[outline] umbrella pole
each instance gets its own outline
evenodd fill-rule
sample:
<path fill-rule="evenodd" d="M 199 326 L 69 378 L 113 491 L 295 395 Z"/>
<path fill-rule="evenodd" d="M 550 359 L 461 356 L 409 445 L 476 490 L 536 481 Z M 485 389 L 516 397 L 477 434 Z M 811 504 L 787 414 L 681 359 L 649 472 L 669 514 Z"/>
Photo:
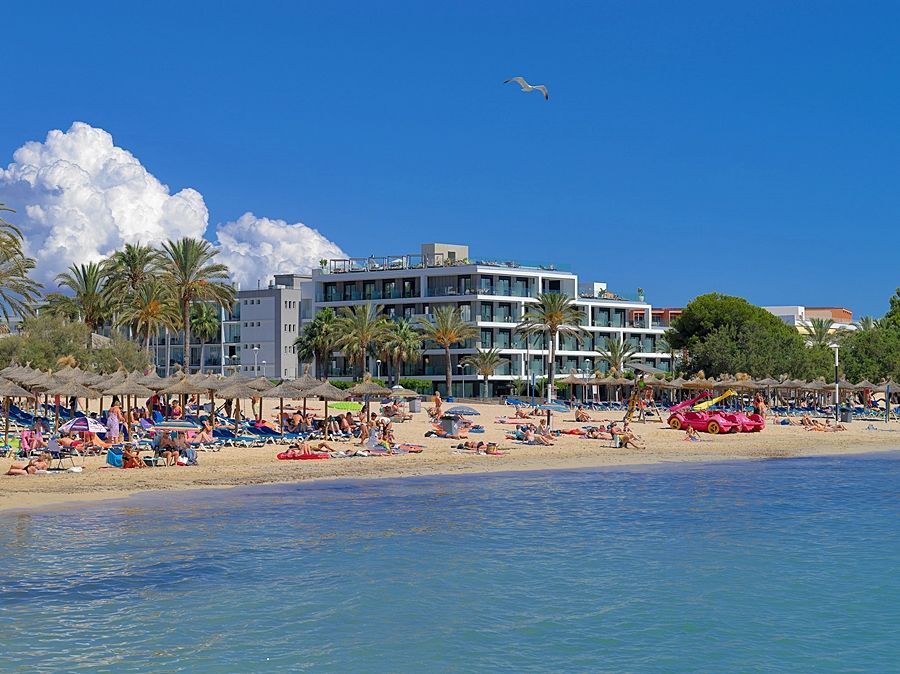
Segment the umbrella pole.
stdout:
<path fill-rule="evenodd" d="M 236 437 L 238 434 L 238 427 L 240 415 L 240 399 L 236 397 L 235 402 L 235 421 L 234 430 Z"/>
<path fill-rule="evenodd" d="M 283 409 L 283 397 L 279 397 L 279 426 L 281 433 L 281 437 L 283 441 L 284 436 L 284 432 Z"/>
<path fill-rule="evenodd" d="M 9 419 L 10 401 L 10 397 L 6 395 L 4 402 L 5 413 L 4 434 L 4 445 L 7 446 L 9 445 L 8 439 L 9 435 Z"/>
<path fill-rule="evenodd" d="M 327 443 L 328 439 L 328 400 L 325 400 L 324 415 L 325 428 L 324 433 L 324 438 Z"/>

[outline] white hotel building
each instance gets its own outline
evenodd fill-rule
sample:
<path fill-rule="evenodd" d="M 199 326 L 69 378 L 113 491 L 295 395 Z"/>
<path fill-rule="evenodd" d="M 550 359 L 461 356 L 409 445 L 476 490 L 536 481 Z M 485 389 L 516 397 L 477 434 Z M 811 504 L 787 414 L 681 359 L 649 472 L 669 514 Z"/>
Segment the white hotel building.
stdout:
<path fill-rule="evenodd" d="M 454 379 L 452 395 L 470 397 L 480 395 L 481 379 L 472 369 L 459 366 L 459 359 L 480 349 L 499 348 L 504 361 L 491 380 L 489 395 L 508 394 L 512 380 L 545 376 L 548 353 L 542 335 L 527 340 L 514 329 L 528 308 L 541 293 L 562 293 L 574 298 L 583 315 L 582 323 L 587 337 L 580 342 L 574 337 L 560 336 L 556 356 L 558 377 L 573 369 L 585 373 L 608 369 L 599 356 L 609 340 L 628 341 L 638 348 L 635 360 L 668 371 L 671 358 L 662 338 L 664 326 L 647 324 L 647 317 L 632 322 L 631 316 L 652 317 L 652 307 L 641 298 L 625 299 L 607 292 L 605 284 L 579 285 L 578 276 L 552 264 L 527 264 L 494 260 L 471 260 L 467 245 L 423 244 L 419 254 L 329 260 L 311 275 L 310 293 L 303 292 L 303 304 L 312 299 L 311 312 L 302 312 L 306 318 L 327 307 L 335 309 L 366 303 L 381 304 L 387 317 L 410 319 L 430 316 L 436 307 L 453 304 L 478 330 L 478 338 L 451 348 Z M 407 364 L 400 376 L 434 381 L 434 387 L 446 394 L 444 350 L 426 344 L 420 362 Z M 351 377 L 351 363 L 337 352 L 325 366 L 329 378 Z M 368 368 L 373 374 L 384 371 L 372 355 Z"/>

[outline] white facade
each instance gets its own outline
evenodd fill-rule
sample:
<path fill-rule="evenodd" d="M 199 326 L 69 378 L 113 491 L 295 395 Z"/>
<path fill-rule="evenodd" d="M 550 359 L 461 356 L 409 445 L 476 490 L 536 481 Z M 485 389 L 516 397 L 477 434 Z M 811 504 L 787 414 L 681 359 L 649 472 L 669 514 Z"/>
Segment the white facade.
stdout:
<path fill-rule="evenodd" d="M 596 293 L 585 287 L 580 297 L 578 277 L 553 265 L 527 265 L 510 262 L 468 260 L 468 247 L 425 243 L 420 254 L 329 261 L 325 269 L 313 271 L 314 312 L 329 307 L 335 309 L 367 302 L 382 305 L 387 317 L 414 320 L 430 316 L 438 305 L 453 305 L 480 331 L 477 339 L 451 348 L 455 395 L 475 396 L 481 378 L 459 367 L 459 359 L 480 349 L 499 348 L 505 361 L 492 378 L 492 395 L 508 392 L 510 381 L 546 375 L 548 351 L 540 335 L 527 342 L 514 328 L 541 293 L 562 293 L 574 298 L 584 313 L 582 324 L 587 335 L 582 344 L 575 337 L 560 337 L 557 346 L 557 373 L 567 374 L 571 368 L 586 373 L 606 369 L 599 356 L 609 339 L 630 341 L 638 347 L 637 360 L 666 371 L 669 367 L 669 353 L 661 342 L 663 328 L 629 322 L 630 311 L 638 309 L 651 317 L 651 306 L 643 301 L 591 297 Z M 445 378 L 444 350 L 439 348 L 425 350 L 420 363 L 410 364 L 400 376 L 432 380 L 436 389 L 443 389 Z M 350 364 L 337 352 L 324 367 L 329 377 L 351 377 Z M 376 374 L 379 365 L 371 358 L 368 369 Z M 605 283 L 594 286 L 607 296 Z"/>

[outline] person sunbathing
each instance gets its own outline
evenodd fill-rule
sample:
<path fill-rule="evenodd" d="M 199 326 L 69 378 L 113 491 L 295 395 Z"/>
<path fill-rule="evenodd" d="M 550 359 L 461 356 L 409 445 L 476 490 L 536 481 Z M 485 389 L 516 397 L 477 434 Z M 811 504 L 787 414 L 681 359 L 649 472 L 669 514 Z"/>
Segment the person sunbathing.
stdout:
<path fill-rule="evenodd" d="M 541 435 L 538 435 L 530 428 L 524 432 L 524 441 L 528 444 L 535 444 L 545 446 L 552 446 L 553 444 L 549 439 Z"/>
<path fill-rule="evenodd" d="M 590 417 L 586 410 L 582 406 L 578 406 L 575 412 L 575 421 L 578 423 L 585 423 L 591 421 Z"/>
<path fill-rule="evenodd" d="M 15 476 L 22 475 L 33 475 L 40 471 L 45 471 L 49 470 L 51 457 L 49 453 L 43 451 L 38 458 L 29 460 L 28 462 L 17 462 L 12 464 L 5 475 Z"/>
<path fill-rule="evenodd" d="M 515 408 L 515 412 L 514 417 L 517 418 L 527 419 L 530 418 L 529 413 L 520 406 L 516 404 Z"/>
<path fill-rule="evenodd" d="M 325 450 L 330 452 L 337 451 L 335 448 L 325 441 L 321 441 L 314 447 L 305 439 L 291 446 L 287 453 L 289 456 L 302 455 L 309 455 L 321 450 Z"/>
<path fill-rule="evenodd" d="M 107 442 L 100 438 L 95 434 L 90 432 L 86 432 L 83 434 L 85 447 L 89 449 L 107 449 L 112 446 L 112 443 Z"/>
<path fill-rule="evenodd" d="M 604 431 L 599 428 L 591 428 L 585 433 L 584 437 L 591 439 L 599 439 L 612 440 L 612 434 Z"/>
<path fill-rule="evenodd" d="M 446 432 L 438 425 L 434 425 L 432 430 L 426 432 L 424 437 L 437 437 L 447 439 L 466 439 L 467 435 L 462 433 L 452 434 Z"/>

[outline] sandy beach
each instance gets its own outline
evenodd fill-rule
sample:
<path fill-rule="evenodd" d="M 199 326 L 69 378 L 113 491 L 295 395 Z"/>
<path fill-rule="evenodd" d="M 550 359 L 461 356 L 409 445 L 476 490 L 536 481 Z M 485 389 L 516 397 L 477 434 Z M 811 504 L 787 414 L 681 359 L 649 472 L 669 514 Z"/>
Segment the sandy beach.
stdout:
<path fill-rule="evenodd" d="M 257 448 L 224 447 L 221 451 L 199 453 L 199 466 L 121 470 L 104 467 L 104 456 L 75 460 L 85 466 L 82 473 L 55 472 L 36 476 L 0 476 L 0 510 L 72 504 L 123 497 L 146 491 L 169 491 L 344 478 L 395 478 L 408 476 L 582 468 L 650 464 L 665 462 L 699 462 L 862 453 L 900 449 L 900 423 L 856 421 L 844 432 L 810 432 L 799 426 L 781 426 L 770 422 L 762 433 L 703 436 L 703 442 L 685 442 L 684 433 L 665 428 L 660 422 L 634 423 L 634 429 L 647 446 L 643 450 L 615 448 L 607 441 L 561 435 L 552 447 L 523 445 L 504 439 L 505 431 L 513 426 L 493 423 L 495 418 L 510 413 L 512 408 L 495 405 L 474 405 L 482 414 L 472 419 L 485 426 L 485 434 L 470 434 L 470 439 L 496 443 L 508 453 L 503 456 L 480 455 L 451 449 L 458 441 L 423 437 L 430 425 L 426 414 L 418 413 L 413 421 L 394 425 L 398 441 L 425 445 L 422 454 L 309 461 L 280 461 L 274 456 L 285 448 L 276 444 Z M 555 415 L 554 426 L 563 430 L 580 427 L 569 415 Z M 621 413 L 593 413 L 595 420 L 621 419 Z M 899 433 L 867 430 L 871 422 L 879 429 L 892 429 Z M 4 473 L 11 460 L 4 460 L 0 465 Z M 350 443 L 337 443 L 336 447 L 345 448 Z"/>

